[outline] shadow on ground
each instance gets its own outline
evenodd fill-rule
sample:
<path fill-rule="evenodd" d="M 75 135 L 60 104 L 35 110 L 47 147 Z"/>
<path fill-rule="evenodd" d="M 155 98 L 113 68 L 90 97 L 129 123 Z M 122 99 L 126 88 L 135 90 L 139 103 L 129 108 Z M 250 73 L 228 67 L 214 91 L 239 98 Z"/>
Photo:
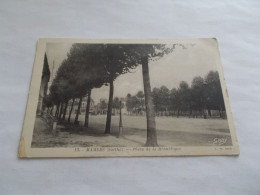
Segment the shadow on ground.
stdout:
<path fill-rule="evenodd" d="M 66 122 L 59 122 L 57 125 L 57 132 L 53 133 L 51 129 L 51 125 L 46 123 L 43 119 L 38 117 L 36 118 L 31 147 L 35 148 L 58 147 L 128 147 L 140 147 L 144 146 L 146 139 L 146 131 L 147 130 L 143 129 L 124 127 L 122 135 L 118 138 L 118 126 L 111 126 L 111 134 L 104 134 L 105 129 L 105 125 L 101 124 L 92 124 L 87 128 L 79 125 L 77 126 L 70 124 Z M 224 146 L 228 146 L 232 145 L 231 139 L 230 135 L 227 134 L 225 129 L 216 129 L 209 129 L 210 133 L 205 134 L 198 131 L 192 132 L 178 131 L 178 129 L 174 131 L 168 130 L 163 130 L 157 129 L 157 134 L 158 142 L 159 146 L 213 146 L 217 144 Z M 220 140 L 222 142 L 217 142 Z"/>

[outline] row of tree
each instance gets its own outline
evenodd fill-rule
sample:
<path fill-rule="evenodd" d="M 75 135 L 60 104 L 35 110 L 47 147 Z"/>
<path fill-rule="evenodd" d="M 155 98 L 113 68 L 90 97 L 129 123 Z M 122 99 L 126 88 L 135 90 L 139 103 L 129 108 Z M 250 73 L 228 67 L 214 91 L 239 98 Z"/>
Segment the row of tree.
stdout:
<path fill-rule="evenodd" d="M 219 116 L 224 118 L 225 107 L 220 83 L 219 76 L 217 71 L 210 71 L 203 80 L 201 76 L 195 77 L 192 81 L 191 86 L 188 85 L 187 82 L 183 81 L 180 84 L 178 89 L 174 88 L 170 90 L 167 87 L 163 86 L 160 88 L 153 88 L 153 95 L 155 107 L 155 111 L 158 113 L 160 111 L 164 113 L 168 111 L 174 111 L 169 113 L 177 116 L 182 115 L 197 117 L 197 115 L 203 115 L 204 118 L 211 117 L 212 115 L 212 110 L 216 110 L 219 111 Z"/>
<path fill-rule="evenodd" d="M 91 92 L 92 88 L 98 88 L 104 85 L 109 85 L 110 90 L 109 94 L 107 110 L 107 116 L 105 133 L 110 133 L 111 119 L 113 98 L 114 86 L 114 81 L 119 75 L 127 73 L 139 65 L 143 66 L 142 67 L 145 102 L 147 121 L 147 137 L 146 146 L 157 146 L 156 128 L 155 121 L 155 115 L 151 90 L 150 83 L 148 63 L 151 60 L 158 59 L 164 55 L 172 52 L 176 45 L 167 46 L 164 44 L 84 44 L 78 43 L 73 45 L 65 60 L 64 60 L 59 68 L 50 88 L 50 94 L 46 98 L 45 102 L 47 107 L 52 107 L 55 105 L 57 108 L 55 114 L 59 119 L 64 118 L 68 105 L 70 99 L 72 103 L 71 109 L 77 97 L 79 100 L 77 112 L 74 123 L 78 124 L 78 117 L 82 100 L 82 97 L 87 96 L 88 98 L 86 109 L 85 121 L 84 126 L 88 127 Z M 70 119 L 71 113 L 70 109 L 68 121 Z"/>
<path fill-rule="evenodd" d="M 130 115 L 134 114 L 138 115 L 142 115 L 145 110 L 144 94 L 143 91 L 138 91 L 136 95 L 127 94 L 125 101 L 126 101 L 126 108 L 128 112 Z"/>
<path fill-rule="evenodd" d="M 194 117 L 202 116 L 205 118 L 212 117 L 212 110 L 217 111 L 219 117 L 224 118 L 225 116 L 225 107 L 220 82 L 219 75 L 217 71 L 209 71 L 203 80 L 201 76 L 194 77 L 190 87 L 186 81 L 181 81 L 178 88 L 169 89 L 165 86 L 161 86 L 160 88 L 153 88 L 152 93 L 156 116 L 161 116 L 168 115 L 166 116 L 174 115 L 178 117 L 181 115 L 183 116 Z M 128 94 L 126 97 L 126 106 L 128 113 L 133 114 L 142 115 L 145 109 L 144 100 L 144 95 L 142 91 L 140 91 L 135 95 Z"/>

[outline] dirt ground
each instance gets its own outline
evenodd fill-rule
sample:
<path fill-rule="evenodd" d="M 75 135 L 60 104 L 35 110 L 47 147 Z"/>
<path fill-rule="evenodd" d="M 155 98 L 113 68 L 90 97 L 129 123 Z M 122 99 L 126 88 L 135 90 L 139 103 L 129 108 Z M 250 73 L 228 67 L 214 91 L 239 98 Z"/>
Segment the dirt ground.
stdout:
<path fill-rule="evenodd" d="M 59 122 L 57 126 L 57 133 L 53 134 L 51 130 L 51 126 L 46 123 L 42 118 L 36 118 L 33 136 L 32 147 L 40 148 L 51 147 L 86 147 L 90 146 L 103 147 L 124 147 L 129 146 L 131 147 L 144 146 L 146 139 L 146 117 L 123 115 L 122 119 L 123 121 L 123 132 L 122 136 L 118 137 L 118 132 L 119 116 L 112 116 L 111 131 L 111 135 L 104 134 L 106 118 L 105 115 L 90 116 L 89 123 L 89 128 L 83 127 L 84 115 L 79 116 L 80 126 L 75 126 L 66 122 Z M 159 146 L 212 146 L 217 144 L 219 145 L 228 146 L 232 144 L 227 121 L 222 119 L 203 119 L 163 117 L 156 117 L 157 138 Z M 220 142 L 216 142 L 216 140 L 223 140 Z"/>

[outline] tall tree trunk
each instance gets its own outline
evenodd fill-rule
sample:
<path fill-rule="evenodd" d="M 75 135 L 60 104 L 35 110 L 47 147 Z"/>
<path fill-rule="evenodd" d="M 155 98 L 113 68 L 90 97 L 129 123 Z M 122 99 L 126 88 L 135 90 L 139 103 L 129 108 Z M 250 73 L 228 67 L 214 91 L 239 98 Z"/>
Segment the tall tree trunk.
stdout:
<path fill-rule="evenodd" d="M 59 118 L 58 117 L 60 108 L 60 102 L 56 107 L 56 112 L 55 117 Z"/>
<path fill-rule="evenodd" d="M 66 101 L 65 106 L 63 113 L 62 121 L 63 120 L 65 120 L 66 113 L 68 104 L 68 101 Z"/>
<path fill-rule="evenodd" d="M 108 104 L 107 115 L 106 126 L 105 133 L 108 134 L 110 133 L 111 125 L 111 116 L 112 112 L 113 96 L 114 89 L 113 82 L 113 77 L 111 74 L 110 79 L 110 85 L 109 100 Z"/>
<path fill-rule="evenodd" d="M 78 118 L 80 111 L 82 101 L 82 97 L 80 97 L 77 111 L 76 116 L 74 122 L 74 124 L 78 124 L 79 122 L 78 123 Z"/>
<path fill-rule="evenodd" d="M 151 90 L 149 74 L 148 60 L 148 56 L 144 56 L 146 57 L 142 57 L 142 70 L 144 87 L 145 99 L 146 112 L 147 124 L 147 137 L 146 146 L 150 146 L 155 147 L 153 146 L 158 146 L 157 141 L 156 128 L 155 117 L 155 113 L 154 108 L 152 95 Z"/>
<path fill-rule="evenodd" d="M 118 136 L 119 138 L 122 134 L 123 129 L 122 120 L 122 103 L 120 100 L 120 105 L 119 118 L 119 131 Z"/>
<path fill-rule="evenodd" d="M 61 108 L 61 104 L 60 102 L 57 112 L 57 118 L 58 120 L 59 116 Z"/>
<path fill-rule="evenodd" d="M 55 106 L 52 106 L 50 111 L 50 115 L 53 115 L 53 107 Z"/>
<path fill-rule="evenodd" d="M 72 110 L 73 110 L 73 106 L 75 101 L 75 98 L 73 98 L 72 104 L 70 110 L 68 118 L 68 122 L 70 122 Z"/>
<path fill-rule="evenodd" d="M 58 117 L 59 108 L 60 104 L 57 104 L 56 106 L 55 117 Z"/>
<path fill-rule="evenodd" d="M 88 127 L 89 121 L 89 112 L 90 108 L 91 96 L 91 88 L 88 92 L 88 96 L 87 103 L 86 107 L 85 120 L 84 126 L 87 127 Z"/>
<path fill-rule="evenodd" d="M 64 105 L 62 104 L 61 103 L 60 108 L 58 119 L 60 120 L 61 118 Z"/>
<path fill-rule="evenodd" d="M 57 114 L 57 105 L 55 105 L 55 111 L 54 115 L 56 118 Z"/>

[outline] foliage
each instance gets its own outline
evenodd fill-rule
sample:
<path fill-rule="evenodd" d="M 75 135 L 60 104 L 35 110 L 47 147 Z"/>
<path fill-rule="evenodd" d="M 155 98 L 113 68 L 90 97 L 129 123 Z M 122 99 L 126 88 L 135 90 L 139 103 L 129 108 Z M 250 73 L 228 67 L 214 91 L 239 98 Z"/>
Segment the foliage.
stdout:
<path fill-rule="evenodd" d="M 120 99 L 117 97 L 116 96 L 113 100 L 113 108 L 116 109 L 120 109 Z"/>
<path fill-rule="evenodd" d="M 48 95 L 44 97 L 43 101 L 43 105 L 48 108 L 52 107 L 53 106 L 52 97 L 49 95 Z"/>
<path fill-rule="evenodd" d="M 127 111 L 131 113 L 132 114 L 140 114 L 142 110 L 143 111 L 145 110 L 144 95 L 143 91 L 138 91 L 137 94 L 133 95 L 133 96 L 130 94 L 129 93 L 126 97 L 126 105 Z"/>
<path fill-rule="evenodd" d="M 103 110 L 107 109 L 107 103 L 105 99 L 101 99 L 99 105 L 100 105 L 100 109 Z"/>
<path fill-rule="evenodd" d="M 187 82 L 184 81 L 180 82 L 178 89 L 174 88 L 170 90 L 165 86 L 161 86 L 160 88 L 155 87 L 152 92 L 155 109 L 156 113 L 169 112 L 177 114 L 178 111 L 182 115 L 184 114 L 189 116 L 192 112 L 196 112 L 200 113 L 204 110 L 221 110 L 225 111 L 225 107 L 218 73 L 217 71 L 210 71 L 204 79 L 198 76 L 193 78 L 192 82 L 190 87 Z M 128 94 L 126 97 L 126 107 L 128 111 L 132 113 L 136 113 L 135 110 L 140 107 L 140 103 L 137 97 L 140 92 L 135 95 Z"/>

